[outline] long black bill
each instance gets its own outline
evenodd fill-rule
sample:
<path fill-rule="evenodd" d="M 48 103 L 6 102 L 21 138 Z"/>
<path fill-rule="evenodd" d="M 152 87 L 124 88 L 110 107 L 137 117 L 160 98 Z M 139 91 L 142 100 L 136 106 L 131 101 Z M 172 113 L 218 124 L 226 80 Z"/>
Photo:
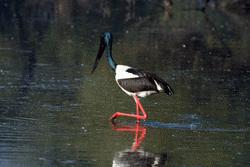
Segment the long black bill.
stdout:
<path fill-rule="evenodd" d="M 95 61 L 94 65 L 93 65 L 91 73 L 93 73 L 97 67 L 100 59 L 101 59 L 102 56 L 105 49 L 106 45 L 104 41 L 104 39 L 101 35 L 99 50 L 97 55 Z"/>

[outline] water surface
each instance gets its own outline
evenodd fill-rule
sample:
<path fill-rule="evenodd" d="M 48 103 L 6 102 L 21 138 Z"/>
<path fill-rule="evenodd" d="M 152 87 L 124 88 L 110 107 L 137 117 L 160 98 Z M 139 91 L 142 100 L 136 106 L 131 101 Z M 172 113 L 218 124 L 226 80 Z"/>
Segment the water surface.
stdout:
<path fill-rule="evenodd" d="M 250 91 L 249 86 L 250 76 L 249 55 L 250 51 L 249 44 L 250 35 L 248 14 L 227 8 L 209 6 L 205 13 L 196 9 L 195 0 L 190 3 L 183 1 L 174 1 L 174 6 L 168 6 L 166 1 L 137 1 L 133 3 L 129 1 L 113 3 L 104 0 L 100 3 L 93 1 L 46 1 L 42 2 L 25 0 L 21 3 L 17 1 L 6 1 L 0 2 L 0 92 L 0 166 L 7 167 L 45 167 L 100 166 L 104 167 L 115 166 L 149 166 L 153 164 L 160 166 L 249 166 L 250 162 L 249 134 L 250 116 L 249 112 L 250 108 L 249 103 Z M 115 83 L 114 75 L 108 66 L 105 59 L 101 60 L 99 67 L 92 76 L 90 72 L 98 48 L 99 34 L 104 31 L 112 31 L 114 38 L 113 51 L 114 57 L 118 63 L 134 66 L 156 73 L 167 81 L 175 91 L 175 95 L 170 97 L 163 94 L 151 96 L 141 101 L 149 115 L 149 119 L 137 126 L 134 120 L 121 118 L 117 126 L 112 126 L 108 119 L 114 112 L 119 111 L 133 113 L 135 109 L 133 99 L 124 94 Z"/>

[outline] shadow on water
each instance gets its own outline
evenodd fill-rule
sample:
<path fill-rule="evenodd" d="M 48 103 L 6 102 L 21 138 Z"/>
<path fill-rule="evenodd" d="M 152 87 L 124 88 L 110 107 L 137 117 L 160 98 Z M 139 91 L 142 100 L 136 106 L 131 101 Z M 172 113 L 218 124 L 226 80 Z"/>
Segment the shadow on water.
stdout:
<path fill-rule="evenodd" d="M 250 130 L 246 129 L 232 129 L 216 128 L 202 127 L 202 125 L 200 124 L 193 123 L 189 124 L 171 123 L 153 122 L 147 121 L 142 123 L 144 124 L 142 125 L 157 128 L 165 129 L 169 129 L 186 130 L 198 131 L 203 132 L 201 131 L 208 132 L 241 132 L 247 132 Z"/>

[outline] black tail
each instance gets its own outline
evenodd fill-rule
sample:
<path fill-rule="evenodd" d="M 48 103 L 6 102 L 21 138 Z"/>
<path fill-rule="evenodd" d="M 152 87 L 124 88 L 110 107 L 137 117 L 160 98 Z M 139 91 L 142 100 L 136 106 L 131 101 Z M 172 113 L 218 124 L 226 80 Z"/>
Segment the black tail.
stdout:
<path fill-rule="evenodd" d="M 160 85 L 163 89 L 166 94 L 170 96 L 174 94 L 174 91 L 173 90 L 168 83 L 159 77 L 154 74 L 152 75 L 154 75 L 154 79 L 156 80 L 159 85 L 160 83 Z"/>
<path fill-rule="evenodd" d="M 170 96 L 174 94 L 174 92 L 172 88 L 166 83 L 164 85 L 164 92 Z"/>

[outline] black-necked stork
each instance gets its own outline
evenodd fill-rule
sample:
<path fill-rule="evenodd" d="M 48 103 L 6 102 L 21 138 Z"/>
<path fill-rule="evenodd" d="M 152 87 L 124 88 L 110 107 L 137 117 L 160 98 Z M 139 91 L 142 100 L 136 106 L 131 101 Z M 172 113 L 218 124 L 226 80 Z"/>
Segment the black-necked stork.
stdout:
<path fill-rule="evenodd" d="M 128 95 L 133 97 L 135 101 L 136 105 L 136 114 L 130 114 L 119 112 L 114 113 L 109 120 L 114 121 L 118 117 L 123 116 L 136 118 L 138 122 L 142 119 L 144 120 L 148 117 L 142 105 L 139 100 L 139 98 L 148 96 L 152 94 L 156 94 L 164 91 L 168 95 L 173 95 L 173 91 L 171 87 L 162 79 L 156 75 L 152 73 L 146 72 L 140 69 L 135 68 L 124 65 L 117 65 L 112 56 L 112 33 L 108 32 L 101 33 L 99 50 L 94 63 L 91 74 L 93 73 L 97 67 L 98 63 L 102 56 L 105 49 L 106 49 L 106 54 L 108 63 L 111 68 L 115 73 L 115 79 L 119 87 Z M 140 110 L 143 113 L 140 116 Z"/>

